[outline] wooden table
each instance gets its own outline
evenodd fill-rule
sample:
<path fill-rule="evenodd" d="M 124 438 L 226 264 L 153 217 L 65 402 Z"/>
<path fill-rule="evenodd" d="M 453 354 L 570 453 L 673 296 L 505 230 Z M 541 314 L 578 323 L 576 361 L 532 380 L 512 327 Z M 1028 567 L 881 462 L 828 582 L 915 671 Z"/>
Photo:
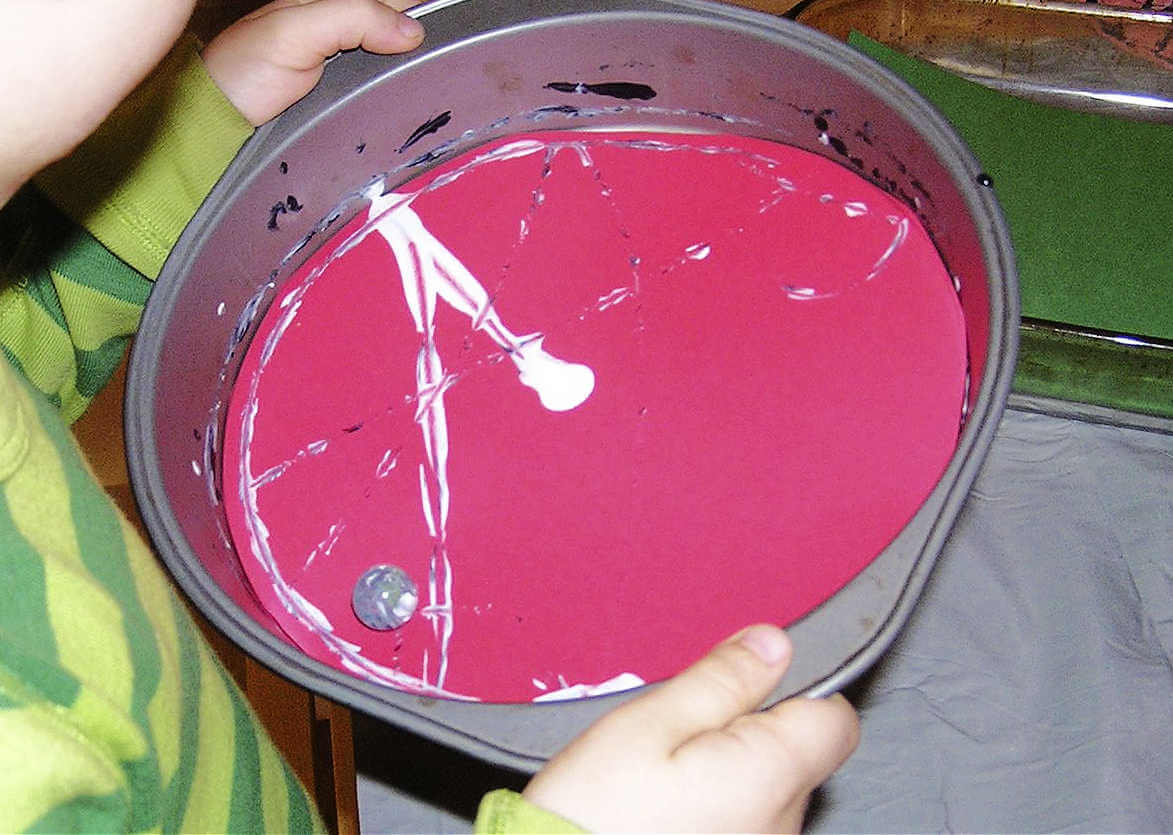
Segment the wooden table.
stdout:
<path fill-rule="evenodd" d="M 190 611 L 221 660 L 239 684 L 274 741 L 314 798 L 329 829 L 338 833 L 358 833 L 357 789 L 350 709 L 309 692 L 274 673 L 241 651 L 189 605 Z M 146 537 L 144 527 L 134 502 L 128 476 L 122 426 L 126 365 L 125 360 L 113 379 L 100 393 L 88 411 L 74 426 L 74 432 L 99 481 L 122 510 Z"/>

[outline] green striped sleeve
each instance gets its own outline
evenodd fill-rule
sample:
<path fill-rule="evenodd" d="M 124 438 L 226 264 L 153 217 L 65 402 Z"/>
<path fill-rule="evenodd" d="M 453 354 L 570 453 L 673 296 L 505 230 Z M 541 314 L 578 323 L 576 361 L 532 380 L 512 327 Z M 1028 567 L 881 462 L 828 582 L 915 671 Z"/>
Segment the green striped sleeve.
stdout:
<path fill-rule="evenodd" d="M 152 696 L 159 689 L 161 666 L 159 638 L 136 585 L 128 548 L 134 548 L 136 543 L 125 540 L 120 522 L 120 515 L 84 468 L 64 466 L 62 470 L 78 545 L 81 566 L 91 580 L 104 589 L 117 609 L 124 652 L 133 673 L 129 678 L 132 685 L 120 706 L 121 713 L 135 727 L 134 738 L 143 742 L 127 749 L 124 761 L 129 781 L 144 790 L 133 795 L 130 811 L 130 827 L 135 830 L 147 829 L 159 817 L 156 798 L 160 795 L 161 781 L 157 757 L 150 751 L 148 706 Z"/>
<path fill-rule="evenodd" d="M 151 283 L 105 249 L 91 234 L 76 226 L 32 187 L 25 187 L 0 212 L 0 317 L 0 347 L 13 364 L 59 408 L 68 423 L 80 416 L 117 367 L 137 326 Z"/>
<path fill-rule="evenodd" d="M 542 833 L 549 835 L 560 833 L 580 833 L 585 830 L 560 816 L 532 804 L 520 794 L 511 790 L 501 789 L 486 794 L 480 804 L 474 826 L 474 832 L 478 835 L 524 835 L 528 833 Z"/>
<path fill-rule="evenodd" d="M 263 798 L 260 774 L 260 756 L 258 740 L 250 731 L 251 715 L 242 696 L 231 687 L 226 673 L 222 673 L 222 683 L 231 695 L 232 710 L 236 742 L 231 773 L 232 777 L 227 832 L 258 832 L 264 830 L 264 816 L 257 798 Z"/>
<path fill-rule="evenodd" d="M 79 418 L 117 367 L 137 326 L 152 283 L 188 221 L 253 129 L 208 78 L 193 40 L 184 38 L 151 76 L 71 155 L 43 171 L 0 210 L 0 350 L 61 412 L 67 423 Z"/>
<path fill-rule="evenodd" d="M 240 692 L 207 645 L 148 549 L 85 469 L 70 434 L 44 398 L 21 381 L 9 364 L 0 360 L 0 566 L 7 588 L 0 614 L 0 831 L 321 831 L 321 821 Z"/>
<path fill-rule="evenodd" d="M 41 653 L 56 657 L 56 642 L 53 630 L 44 614 L 47 610 L 45 577 L 40 556 L 18 533 L 6 503 L 0 505 L 0 539 L 5 545 L 0 551 L 0 575 L 13 591 L 19 588 L 20 594 L 8 593 L 0 611 L 0 691 L 20 705 L 25 689 L 32 688 L 62 703 L 71 702 L 77 695 L 77 682 L 57 667 L 40 665 Z M 21 677 L 4 676 L 4 670 L 20 670 Z M 27 647 L 39 649 L 32 657 L 27 657 Z"/>

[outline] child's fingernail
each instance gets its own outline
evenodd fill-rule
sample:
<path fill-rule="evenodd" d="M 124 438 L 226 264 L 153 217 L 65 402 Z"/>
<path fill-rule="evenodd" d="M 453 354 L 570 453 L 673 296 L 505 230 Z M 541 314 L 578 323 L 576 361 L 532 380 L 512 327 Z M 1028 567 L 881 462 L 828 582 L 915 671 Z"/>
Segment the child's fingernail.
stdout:
<path fill-rule="evenodd" d="M 406 15 L 400 15 L 398 23 L 398 28 L 401 34 L 407 38 L 412 39 L 418 39 L 423 37 L 424 31 L 423 26 L 416 20 Z"/>
<path fill-rule="evenodd" d="M 764 625 L 752 626 L 742 634 L 740 641 L 742 645 L 749 649 L 761 660 L 768 665 L 773 666 L 778 664 L 790 653 L 790 642 L 784 632 L 778 628 Z"/>

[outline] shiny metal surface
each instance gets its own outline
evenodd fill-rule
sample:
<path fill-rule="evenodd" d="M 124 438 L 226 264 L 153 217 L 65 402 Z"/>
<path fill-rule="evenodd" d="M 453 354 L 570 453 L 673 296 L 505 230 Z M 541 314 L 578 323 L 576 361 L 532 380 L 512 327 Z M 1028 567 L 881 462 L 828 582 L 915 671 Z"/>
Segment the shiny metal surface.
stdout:
<path fill-rule="evenodd" d="M 980 167 L 946 122 L 902 81 L 835 40 L 786 20 L 694 0 L 445 0 L 413 10 L 428 26 L 424 50 L 392 59 L 351 52 L 330 63 L 319 88 L 253 137 L 201 208 L 167 263 L 149 302 L 132 359 L 126 407 L 128 448 L 136 496 L 156 547 L 181 586 L 213 623 L 253 656 L 309 689 L 431 738 L 514 768 L 532 769 L 626 694 L 547 705 L 484 705 L 422 698 L 357 679 L 309 659 L 288 643 L 252 596 L 224 524 L 217 477 L 223 408 L 252 328 L 282 283 L 330 232 L 364 206 L 363 188 L 380 176 L 393 186 L 442 159 L 500 135 L 533 128 L 644 128 L 741 133 L 793 144 L 856 168 L 898 194 L 925 194 L 920 215 L 959 285 L 970 350 L 969 415 L 953 459 L 924 506 L 890 546 L 857 579 L 791 629 L 797 662 L 770 700 L 800 693 L 824 695 L 844 685 L 881 655 L 909 614 L 974 479 L 1003 409 L 1014 363 L 1018 316 L 1016 280 L 1009 238 L 992 190 L 979 185 Z M 558 92 L 550 81 L 635 82 L 657 91 L 652 101 Z M 836 143 L 827 144 L 817 116 L 832 108 Z M 194 478 L 192 460 L 211 477 Z"/>
<path fill-rule="evenodd" d="M 796 19 L 844 40 L 853 29 L 906 53 L 992 87 L 1030 99 L 1079 110 L 1173 124 L 1173 8 L 1125 8 L 1118 5 L 1033 0 L 814 0 L 795 12 Z"/>

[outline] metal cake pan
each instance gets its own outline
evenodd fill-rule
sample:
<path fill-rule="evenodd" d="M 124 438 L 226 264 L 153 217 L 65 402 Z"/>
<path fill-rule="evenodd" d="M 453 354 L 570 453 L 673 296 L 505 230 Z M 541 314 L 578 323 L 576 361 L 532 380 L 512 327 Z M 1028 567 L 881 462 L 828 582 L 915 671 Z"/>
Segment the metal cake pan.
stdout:
<path fill-rule="evenodd" d="M 165 265 L 147 305 L 128 374 L 125 429 L 133 490 L 155 547 L 180 586 L 207 618 L 249 654 L 301 686 L 391 723 L 502 765 L 532 771 L 595 718 L 632 696 L 632 692 L 552 704 L 483 704 L 424 698 L 364 681 L 311 659 L 290 643 L 254 599 L 228 535 L 217 480 L 225 404 L 251 332 L 282 283 L 331 231 L 363 208 L 362 188 L 381 175 L 393 186 L 439 161 L 499 136 L 533 128 L 646 128 L 746 134 L 791 144 L 853 168 L 911 204 L 927 192 L 919 213 L 951 274 L 961 278 L 959 294 L 966 321 L 970 374 L 964 423 L 955 454 L 929 498 L 891 544 L 845 588 L 790 628 L 796 662 L 769 700 L 834 692 L 870 666 L 887 648 L 910 613 L 969 491 L 1004 409 L 1015 359 L 1018 312 L 1013 251 L 999 207 L 975 159 L 944 119 L 904 82 L 847 46 L 800 24 L 743 9 L 694 0 L 444 0 L 414 8 L 429 32 L 424 46 L 407 56 L 383 57 L 356 52 L 337 56 L 314 91 L 251 138 L 199 210 Z M 569 79 L 642 84 L 657 91 L 654 103 L 615 95 L 565 93 L 546 85 Z M 835 112 L 830 140 L 816 119 L 827 110 Z M 399 151 L 415 135 L 410 154 Z"/>

